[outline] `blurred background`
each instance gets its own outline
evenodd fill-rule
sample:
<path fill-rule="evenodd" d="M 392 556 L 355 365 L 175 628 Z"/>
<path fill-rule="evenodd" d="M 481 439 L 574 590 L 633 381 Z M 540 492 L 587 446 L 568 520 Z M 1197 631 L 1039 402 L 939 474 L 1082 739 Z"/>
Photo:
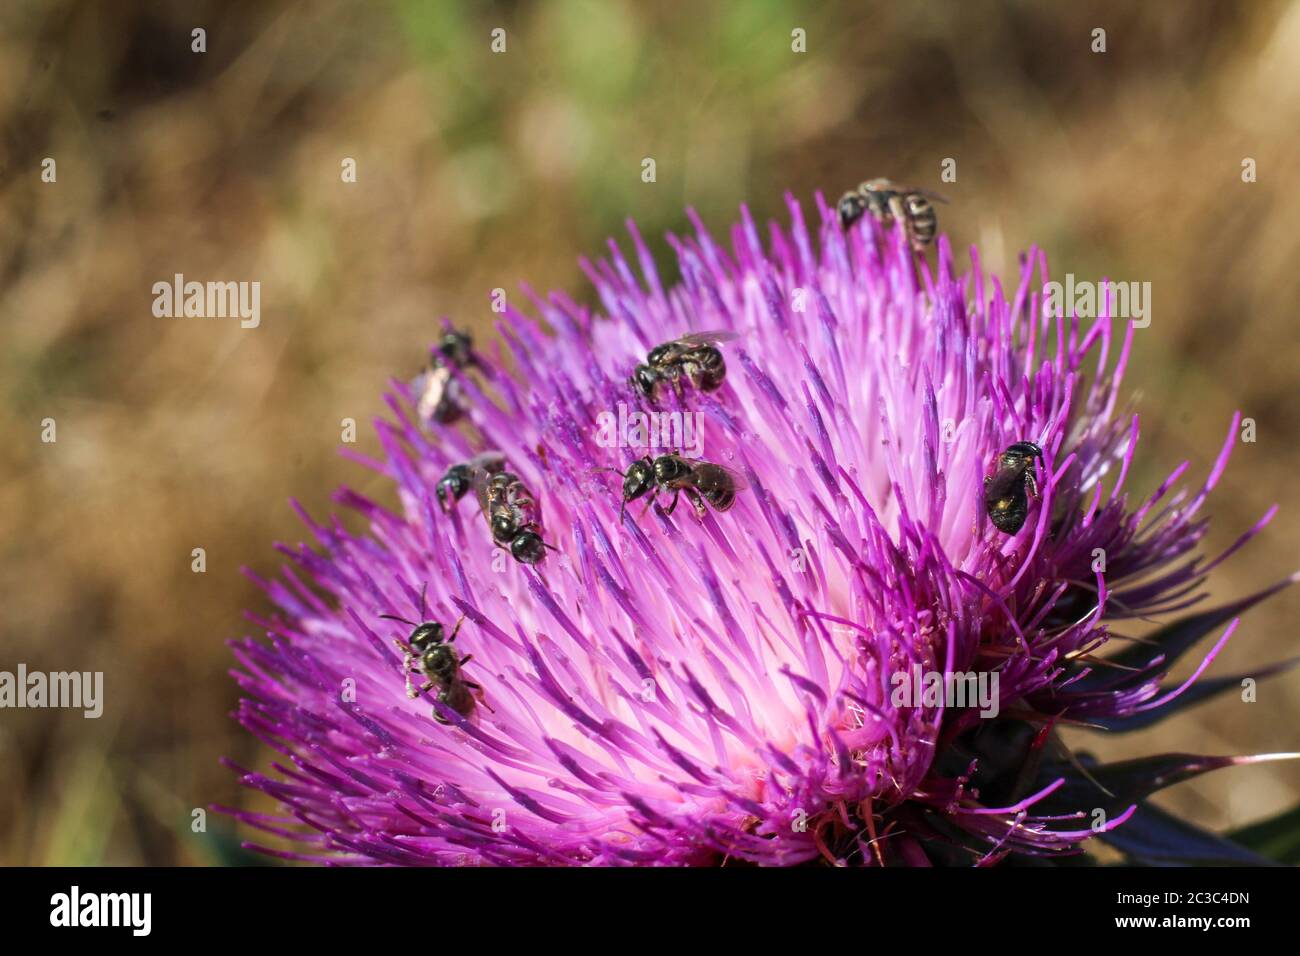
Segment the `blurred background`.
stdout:
<path fill-rule="evenodd" d="M 244 861 L 228 821 L 209 813 L 206 834 L 191 833 L 192 809 L 251 801 L 218 757 L 264 767 L 267 757 L 228 716 L 236 701 L 225 640 L 248 632 L 241 609 L 267 607 L 239 566 L 270 575 L 279 565 L 270 543 L 303 539 L 289 496 L 321 514 L 344 482 L 388 500 L 383 483 L 337 454 L 342 418 L 356 418 L 364 454 L 387 378 L 414 375 L 443 315 L 489 336 L 488 290 L 560 287 L 592 299 L 577 264 L 634 216 L 648 239 L 684 228 L 687 205 L 723 232 L 746 200 L 760 220 L 781 215 L 787 188 L 806 203 L 880 174 L 944 192 L 941 222 L 959 251 L 976 242 L 988 267 L 1009 277 L 1022 247 L 1043 245 L 1055 275 L 1152 282 L 1152 326 L 1139 333 L 1127 379 L 1144 426 L 1130 491 L 1147 493 L 1184 457 L 1199 480 L 1214 460 L 1235 408 L 1257 421 L 1258 443 L 1239 446 L 1212 505 L 1208 551 L 1225 548 L 1275 501 L 1283 508 L 1267 532 L 1212 576 L 1214 603 L 1243 596 L 1298 568 L 1297 404 L 1300 190 L 1300 6 L 1287 3 L 848 3 L 567 0 L 543 3 L 325 2 L 86 3 L 8 0 L 0 16 L 0 670 L 104 670 L 107 704 L 99 721 L 71 711 L 0 710 L 0 861 L 10 864 L 200 864 Z M 1300 673 L 1261 684 L 1259 704 L 1222 700 L 1131 738 L 1077 740 L 1106 758 L 1164 750 L 1222 754 L 1300 749 Z M 1215 829 L 1243 826 L 1296 804 L 1300 769 L 1275 764 L 1224 771 L 1165 792 L 1157 801 Z M 261 327 L 244 331 L 236 320 L 155 319 L 152 284 L 173 277 L 261 282 Z M 1249 613 L 1212 673 L 1227 674 L 1295 654 L 1300 593 L 1286 593 Z M 42 419 L 57 420 L 57 444 L 40 442 Z M 957 182 L 939 183 L 944 158 L 957 160 Z M 57 160 L 57 183 L 41 182 L 43 158 Z M 357 183 L 341 182 L 342 159 L 356 159 Z M 1257 161 L 1258 183 L 1241 182 L 1244 158 Z M 641 182 L 644 157 L 656 159 L 657 183 Z M 207 572 L 190 571 L 195 547 L 207 550 Z M 206 53 L 191 52 L 192 29 L 206 30 Z M 791 52 L 793 29 L 806 30 L 807 53 Z M 1106 29 L 1106 53 L 1091 52 L 1093 29 Z M 506 53 L 490 51 L 493 29 L 506 30 Z"/>

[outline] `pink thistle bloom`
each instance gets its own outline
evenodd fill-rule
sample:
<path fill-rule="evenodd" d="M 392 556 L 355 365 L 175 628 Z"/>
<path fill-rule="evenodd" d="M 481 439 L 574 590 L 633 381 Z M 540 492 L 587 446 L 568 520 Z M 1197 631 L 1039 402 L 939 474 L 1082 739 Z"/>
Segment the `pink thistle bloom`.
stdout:
<path fill-rule="evenodd" d="M 933 269 L 913 257 L 900 227 L 887 235 L 868 216 L 845 235 L 819 196 L 815 231 L 791 198 L 789 228 L 772 224 L 766 249 L 747 210 L 724 247 L 692 216 L 694 235 L 671 238 L 682 280 L 667 287 L 631 223 L 637 271 L 613 243 L 608 260 L 584 264 L 603 306 L 595 313 L 559 292 L 503 316 L 500 354 L 447 370 L 465 414 L 456 425 L 420 419 L 420 393 L 396 381 L 388 399 L 393 418 L 376 424 L 383 460 L 346 453 L 392 479 L 400 505 L 396 512 L 347 490 L 337 500 L 369 519 L 363 536 L 302 515 L 320 548 L 279 546 L 292 562 L 277 580 L 258 580 L 280 611 L 256 622 L 271 640 L 236 642 L 241 723 L 283 755 L 270 774 L 239 772 L 285 807 L 276 815 L 231 811 L 246 822 L 302 844 L 288 856 L 348 864 L 980 864 L 1075 855 L 1094 837 L 1113 843 L 1139 863 L 1175 859 L 1253 861 L 1249 852 L 1146 806 L 1150 792 L 1209 769 L 1262 759 L 1168 755 L 1106 766 L 1066 752 L 1055 731 L 1070 723 L 1119 732 L 1156 721 L 1240 678 L 1200 679 L 1248 606 L 1284 586 L 1167 624 L 1150 642 L 1106 649 L 1114 623 L 1180 612 L 1198 601 L 1207 572 L 1268 523 L 1272 510 L 1227 553 L 1206 563 L 1195 551 L 1207 525 L 1201 509 L 1227 463 L 1238 420 L 1205 480 L 1185 486 L 1183 464 L 1148 497 L 1130 499 L 1125 483 L 1138 446 L 1138 418 L 1119 417 L 1120 382 L 1135 331 L 1106 315 L 1088 323 L 1044 313 L 1045 256 L 1033 250 L 1008 288 L 973 262 L 960 276 L 942 236 Z M 620 472 L 648 449 L 616 446 L 604 426 L 621 412 L 699 413 L 701 455 L 742 478 L 731 509 L 622 510 Z M 536 497 L 549 550 L 540 564 L 520 564 L 495 545 L 474 498 L 444 512 L 435 490 L 448 467 L 495 449 Z M 720 348 L 729 372 L 718 390 L 668 389 L 651 404 L 627 380 L 652 347 L 695 331 L 735 332 Z M 453 625 L 473 706 L 439 704 L 436 689 L 409 699 L 402 650 L 412 627 L 380 615 Z M 999 532 L 987 515 L 983 487 L 1007 447 L 1024 440 L 1042 448 L 1026 522 L 1017 534 Z M 1165 673 L 1197 640 L 1221 631 L 1191 682 L 1169 687 Z M 928 674 L 945 689 L 967 674 L 991 690 L 987 699 L 916 696 Z"/>

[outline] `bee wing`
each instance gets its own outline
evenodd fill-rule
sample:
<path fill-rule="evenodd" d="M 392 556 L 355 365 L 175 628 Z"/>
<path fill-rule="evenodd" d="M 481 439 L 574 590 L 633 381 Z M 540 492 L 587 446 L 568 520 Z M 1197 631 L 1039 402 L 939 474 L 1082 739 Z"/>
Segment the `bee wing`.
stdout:
<path fill-rule="evenodd" d="M 740 337 L 738 333 L 727 330 L 715 330 L 691 333 L 676 339 L 674 343 L 693 347 L 720 343 L 734 340 Z"/>
<path fill-rule="evenodd" d="M 496 451 L 489 451 L 478 455 L 465 464 L 469 469 L 470 483 L 479 501 L 481 507 L 486 507 L 486 487 L 488 480 L 494 475 L 506 470 L 506 460 L 503 453 Z"/>
<path fill-rule="evenodd" d="M 749 488 L 747 480 L 738 472 L 726 466 L 710 462 L 704 462 L 695 467 L 690 476 L 690 484 L 700 490 L 708 490 L 728 481 L 737 492 Z"/>
<path fill-rule="evenodd" d="M 412 385 L 419 394 L 417 410 L 420 417 L 426 419 L 431 418 L 447 393 L 452 382 L 450 373 L 445 367 L 435 367 L 421 374 Z"/>
<path fill-rule="evenodd" d="M 488 476 L 506 470 L 506 462 L 505 455 L 498 451 L 487 451 L 477 455 L 467 463 L 472 474 L 482 473 Z"/>
<path fill-rule="evenodd" d="M 984 487 L 984 496 L 986 501 L 1004 498 L 1012 494 L 1021 474 L 1020 470 L 1013 468 L 1001 468 L 988 480 Z"/>
<path fill-rule="evenodd" d="M 900 199 L 904 199 L 910 195 L 921 195 L 928 199 L 946 204 L 950 201 L 943 195 L 924 188 L 908 185 L 900 185 L 884 180 L 875 180 L 861 185 L 860 189 L 881 195 L 894 194 Z M 872 182 L 878 184 L 873 186 Z"/>
<path fill-rule="evenodd" d="M 858 187 L 858 191 L 864 193 L 885 193 L 899 191 L 907 187 L 900 187 L 892 181 L 886 178 L 881 177 L 862 182 Z"/>
<path fill-rule="evenodd" d="M 944 196 L 929 190 L 917 188 L 909 188 L 907 192 L 921 195 L 933 201 L 948 204 L 949 200 Z"/>

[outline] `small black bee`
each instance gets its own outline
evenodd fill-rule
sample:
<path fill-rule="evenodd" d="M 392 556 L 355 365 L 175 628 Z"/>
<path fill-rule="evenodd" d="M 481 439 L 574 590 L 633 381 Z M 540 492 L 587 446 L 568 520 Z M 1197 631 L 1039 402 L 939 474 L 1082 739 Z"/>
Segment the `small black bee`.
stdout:
<path fill-rule="evenodd" d="M 1023 527 L 1028 511 L 1028 496 L 1038 497 L 1038 488 L 1035 473 L 1034 458 L 1042 460 L 1042 449 L 1034 442 L 1019 440 L 999 455 L 996 474 L 984 477 L 984 504 L 990 519 L 996 528 L 1007 534 L 1014 535 Z"/>
<path fill-rule="evenodd" d="M 449 328 L 443 334 L 430 368 L 415 380 L 414 386 L 419 395 L 417 411 L 423 421 L 436 421 L 442 424 L 452 424 L 464 415 L 464 408 L 460 401 L 461 393 L 460 383 L 454 378 L 451 369 L 462 370 L 480 365 L 472 349 L 472 339 L 468 334 Z"/>
<path fill-rule="evenodd" d="M 540 507 L 532 494 L 517 475 L 506 470 L 506 459 L 498 452 L 486 452 L 467 462 L 451 466 L 439 481 L 436 491 L 443 511 L 450 511 L 470 489 L 474 490 L 495 542 L 507 548 L 516 560 L 526 564 L 537 564 L 544 559 L 546 550 L 557 550 L 542 540 Z"/>
<path fill-rule="evenodd" d="M 460 669 L 472 659 L 472 654 L 461 658 L 452 645 L 463 623 L 463 616 L 448 637 L 441 623 L 433 621 L 416 623 L 394 615 L 383 614 L 379 617 L 409 625 L 414 628 L 406 641 L 394 640 L 394 644 L 404 653 L 403 671 L 405 675 L 407 696 L 412 699 L 436 687 L 438 691 L 436 699 L 462 716 L 468 717 L 474 711 L 475 699 L 472 691 L 482 689 L 479 684 L 462 679 Z M 417 691 L 411 681 L 411 673 L 419 673 L 430 679 Z M 435 709 L 433 715 L 438 722 L 446 724 L 448 720 Z"/>
<path fill-rule="evenodd" d="M 474 484 L 481 508 L 488 522 L 494 540 L 497 544 L 507 547 L 515 560 L 525 564 L 537 564 L 543 560 L 547 549 L 556 550 L 545 543 L 541 536 L 540 508 L 532 494 L 517 475 L 510 472 L 501 471 L 490 475 L 479 472 L 475 473 Z"/>
<path fill-rule="evenodd" d="M 622 501 L 620 509 L 620 521 L 625 511 L 626 504 L 653 491 L 653 496 L 647 504 L 655 502 L 660 491 L 673 492 L 672 502 L 667 509 L 661 509 L 665 515 L 671 515 L 676 506 L 679 495 L 685 493 L 701 520 L 706 516 L 705 501 L 720 513 L 732 508 L 737 491 L 746 489 L 747 484 L 742 476 L 718 464 L 692 461 L 675 454 L 664 454 L 652 459 L 649 455 L 634 461 L 623 475 Z"/>
<path fill-rule="evenodd" d="M 937 217 L 931 201 L 948 202 L 942 196 L 913 187 L 898 185 L 887 179 L 877 178 L 862 183 L 856 190 L 845 193 L 837 204 L 837 213 L 842 228 L 847 230 L 867 212 L 887 229 L 896 220 L 903 223 L 912 246 L 917 252 L 933 241 L 937 231 Z"/>
<path fill-rule="evenodd" d="M 715 344 L 735 339 L 737 334 L 726 330 L 690 334 L 660 345 L 649 352 L 645 363 L 636 366 L 629 383 L 648 400 L 656 400 L 661 385 L 667 382 L 681 398 L 683 378 L 700 391 L 714 391 L 722 385 L 726 374 L 725 359 Z"/>

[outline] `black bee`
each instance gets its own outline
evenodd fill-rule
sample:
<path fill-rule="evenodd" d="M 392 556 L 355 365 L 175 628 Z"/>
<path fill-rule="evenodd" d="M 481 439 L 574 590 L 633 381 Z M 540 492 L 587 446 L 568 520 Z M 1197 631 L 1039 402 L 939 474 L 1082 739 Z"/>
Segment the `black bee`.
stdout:
<path fill-rule="evenodd" d="M 712 391 L 720 387 L 725 379 L 726 369 L 724 358 L 715 344 L 735 339 L 737 334 L 727 331 L 693 333 L 660 345 L 650 351 L 644 364 L 637 365 L 629 382 L 647 399 L 655 400 L 661 385 L 667 382 L 681 398 L 683 378 L 700 391 Z"/>
<path fill-rule="evenodd" d="M 1023 527 L 1028 511 L 1028 496 L 1039 497 L 1033 459 L 1043 459 L 1042 450 L 1035 442 L 1018 441 L 999 454 L 996 474 L 984 477 L 984 505 L 990 519 L 996 528 L 1007 534 L 1014 535 Z"/>
<path fill-rule="evenodd" d="M 448 512 L 472 488 L 475 492 L 495 543 L 508 549 L 515 559 L 526 564 L 536 564 L 543 560 L 546 549 L 557 550 L 543 541 L 539 506 L 535 498 L 517 475 L 506 470 L 506 461 L 499 452 L 487 452 L 465 463 L 451 466 L 438 483 L 437 494 L 442 508 Z"/>
<path fill-rule="evenodd" d="M 462 667 L 471 660 L 472 654 L 461 658 L 452 645 L 465 618 L 459 620 L 450 635 L 445 635 L 443 624 L 433 621 L 417 623 L 392 615 L 384 614 L 379 617 L 409 625 L 414 628 L 406 641 L 393 640 L 404 655 L 404 669 L 407 696 L 412 699 L 436 687 L 438 691 L 436 699 L 462 716 L 468 717 L 474 711 L 475 699 L 472 691 L 481 690 L 481 685 L 462 679 L 460 672 Z M 411 681 L 411 673 L 420 673 L 429 680 L 417 691 Z M 433 715 L 436 720 L 445 724 L 450 722 L 435 709 Z"/>
<path fill-rule="evenodd" d="M 706 516 L 705 501 L 719 512 L 724 512 L 734 505 L 736 492 L 748 487 L 743 477 L 721 465 L 702 461 L 692 461 L 675 454 L 664 454 L 652 459 L 649 455 L 634 461 L 623 475 L 622 501 L 620 511 L 620 521 L 628 503 L 653 491 L 652 503 L 656 500 L 660 491 L 673 493 L 672 501 L 668 509 L 661 509 L 665 515 L 671 515 L 681 493 L 685 493 L 701 520 Z"/>
<path fill-rule="evenodd" d="M 480 472 L 475 473 L 474 485 L 482 511 L 487 519 L 494 541 L 498 544 L 509 548 L 511 554 L 516 560 L 526 564 L 537 564 L 544 559 L 546 549 L 556 550 L 544 542 L 541 535 L 540 508 L 532 494 L 517 475 L 503 471 L 487 476 Z"/>
<path fill-rule="evenodd" d="M 944 198 L 936 194 L 912 187 L 898 185 L 887 179 L 877 178 L 862 183 L 856 190 L 845 193 L 836 205 L 841 227 L 847 230 L 867 212 L 887 229 L 896 220 L 903 223 L 912 246 L 917 252 L 933 241 L 937 231 L 937 217 L 931 201 L 946 202 Z"/>
<path fill-rule="evenodd" d="M 460 383 L 454 378 L 451 369 L 461 370 L 480 365 L 472 349 L 472 340 L 468 334 L 447 328 L 437 348 L 431 367 L 415 380 L 414 387 L 419 394 L 417 412 L 423 421 L 436 421 L 443 424 L 450 424 L 460 419 L 465 412 L 460 400 L 461 394 Z"/>

